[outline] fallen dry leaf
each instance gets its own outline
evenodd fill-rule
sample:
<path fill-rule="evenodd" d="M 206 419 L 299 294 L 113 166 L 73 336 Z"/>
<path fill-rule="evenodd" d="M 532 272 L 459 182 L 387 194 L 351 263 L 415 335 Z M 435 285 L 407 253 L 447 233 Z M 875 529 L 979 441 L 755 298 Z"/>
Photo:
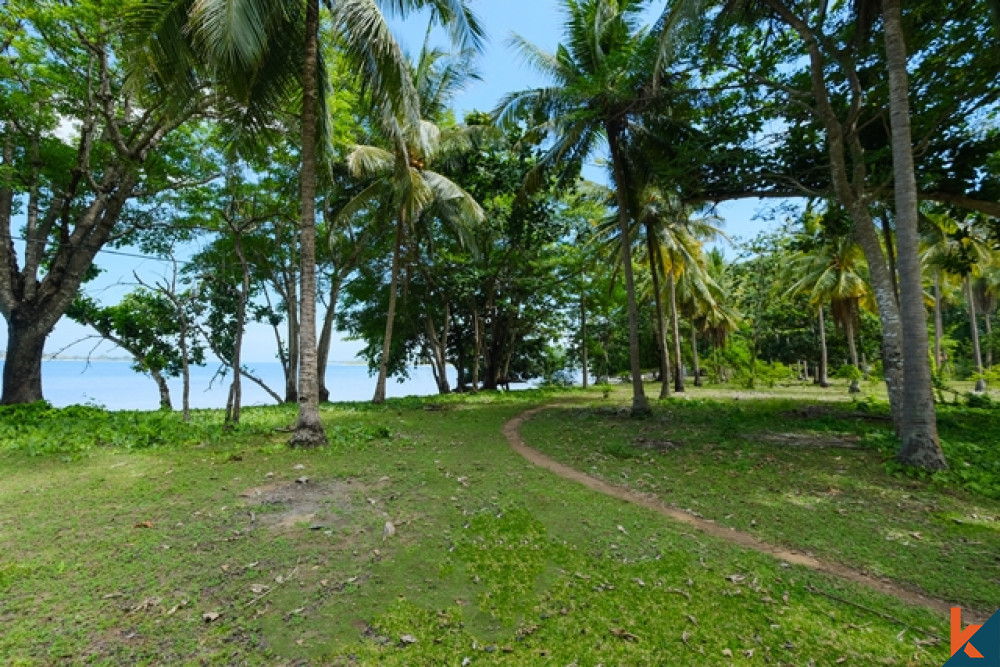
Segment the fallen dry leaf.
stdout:
<path fill-rule="evenodd" d="M 626 641 L 639 641 L 639 637 L 633 633 L 629 632 L 622 628 L 611 628 L 610 631 L 613 635 L 622 639 Z"/>
<path fill-rule="evenodd" d="M 148 520 L 135 524 L 135 528 L 151 529 L 155 526 L 153 522 Z"/>
<path fill-rule="evenodd" d="M 204 622 L 209 623 L 213 622 L 220 618 L 221 614 L 217 612 L 207 612 L 202 615 Z"/>
<path fill-rule="evenodd" d="M 414 636 L 410 635 L 402 635 L 400 638 L 400 642 L 404 644 L 414 644 L 418 642 L 418 641 Z"/>

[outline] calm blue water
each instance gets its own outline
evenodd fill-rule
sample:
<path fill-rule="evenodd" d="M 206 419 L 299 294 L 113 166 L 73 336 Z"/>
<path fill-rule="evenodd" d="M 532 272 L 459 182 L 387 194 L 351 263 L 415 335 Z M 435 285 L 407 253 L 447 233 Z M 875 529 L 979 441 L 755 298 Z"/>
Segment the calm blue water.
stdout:
<path fill-rule="evenodd" d="M 158 393 L 155 383 L 147 376 L 132 371 L 128 362 L 101 361 L 88 364 L 82 361 L 44 361 L 43 366 L 43 392 L 46 399 L 56 407 L 85 403 L 96 403 L 113 410 L 155 410 L 158 406 Z M 365 365 L 331 364 L 326 372 L 331 401 L 369 401 L 374 393 L 375 378 L 369 376 Z M 190 402 L 194 408 L 225 408 L 230 378 L 213 378 L 217 365 L 192 368 Z M 401 384 L 391 377 L 387 384 L 387 396 L 394 397 L 437 394 L 430 366 L 411 368 L 410 379 Z M 280 364 L 276 362 L 249 363 L 255 374 L 282 396 L 284 383 Z M 270 396 L 256 384 L 244 379 L 242 385 L 243 405 L 265 405 L 274 403 Z M 169 381 L 174 409 L 180 409 L 182 384 L 179 378 Z M 449 379 L 454 387 L 454 371 L 450 368 Z"/>

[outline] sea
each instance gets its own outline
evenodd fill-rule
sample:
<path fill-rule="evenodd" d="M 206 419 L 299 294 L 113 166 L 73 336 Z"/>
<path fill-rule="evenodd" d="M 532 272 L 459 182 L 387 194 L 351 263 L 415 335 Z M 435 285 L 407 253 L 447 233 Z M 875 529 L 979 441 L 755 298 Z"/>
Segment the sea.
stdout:
<path fill-rule="evenodd" d="M 94 360 L 90 362 L 79 360 L 45 360 L 42 369 L 43 395 L 48 402 L 57 407 L 79 404 L 98 405 L 110 410 L 156 410 L 159 405 L 159 393 L 151 377 L 134 371 L 129 361 Z M 369 401 L 374 393 L 376 378 L 370 375 L 366 364 L 332 363 L 327 368 L 326 381 L 331 401 Z M 190 404 L 192 408 L 225 408 L 231 376 L 222 377 L 217 374 L 218 364 L 191 368 Z M 420 396 L 437 394 L 437 388 L 430 365 L 409 368 L 409 378 L 401 382 L 389 377 L 386 393 L 388 397 Z M 279 362 L 259 362 L 247 365 L 253 373 L 280 395 L 284 395 L 284 376 Z M 243 405 L 274 405 L 274 399 L 256 384 L 244 378 L 242 385 Z M 181 378 L 170 378 L 168 382 L 174 409 L 180 409 L 182 394 Z M 449 380 L 454 387 L 456 373 L 449 366 Z"/>

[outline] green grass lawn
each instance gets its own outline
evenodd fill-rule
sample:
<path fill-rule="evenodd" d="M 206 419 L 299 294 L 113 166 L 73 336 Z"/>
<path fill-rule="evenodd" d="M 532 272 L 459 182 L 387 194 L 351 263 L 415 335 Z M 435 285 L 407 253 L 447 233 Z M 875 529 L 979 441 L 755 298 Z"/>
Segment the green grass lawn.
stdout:
<path fill-rule="evenodd" d="M 653 419 L 636 421 L 616 416 L 625 396 L 620 388 L 606 400 L 598 392 L 530 392 L 390 402 L 386 407 L 339 405 L 322 409 L 333 445 L 321 451 L 288 451 L 284 445 L 295 408 L 251 408 L 240 431 L 223 435 L 218 412 L 197 413 L 190 427 L 169 416 L 73 409 L 32 417 L 30 411 L 0 415 L 0 659 L 5 664 L 73 663 L 542 664 L 564 665 L 773 664 L 941 665 L 948 657 L 948 619 L 851 584 L 714 540 L 646 510 L 600 495 L 533 466 L 511 451 L 500 432 L 504 422 L 531 406 L 569 397 L 583 402 L 543 413 L 523 426 L 528 443 L 593 474 L 658 495 L 670 503 L 760 534 L 766 540 L 805 549 L 982 609 L 998 606 L 998 502 L 959 489 L 961 482 L 894 477 L 884 466 L 884 424 L 833 415 L 781 416 L 803 403 L 672 401 L 658 405 Z M 763 433 L 851 438 L 852 449 L 783 443 Z M 941 418 L 962 433 L 969 415 L 948 408 Z"/>

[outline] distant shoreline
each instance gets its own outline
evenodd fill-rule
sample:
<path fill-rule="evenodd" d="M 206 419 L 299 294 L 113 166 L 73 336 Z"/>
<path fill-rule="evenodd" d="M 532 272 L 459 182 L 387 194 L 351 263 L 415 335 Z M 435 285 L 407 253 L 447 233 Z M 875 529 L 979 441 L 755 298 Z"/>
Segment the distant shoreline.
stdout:
<path fill-rule="evenodd" d="M 47 355 L 43 357 L 43 361 L 72 362 L 109 363 L 133 363 L 133 359 L 129 357 L 94 357 L 64 356 L 49 356 Z M 328 362 L 328 365 L 345 366 L 367 366 L 367 362 L 361 361 L 355 361 L 334 360 Z M 273 360 L 249 360 L 244 363 L 251 365 L 254 364 L 261 364 L 280 363 L 275 359 Z M 0 363 L 5 362 L 5 357 L 0 355 Z"/>

